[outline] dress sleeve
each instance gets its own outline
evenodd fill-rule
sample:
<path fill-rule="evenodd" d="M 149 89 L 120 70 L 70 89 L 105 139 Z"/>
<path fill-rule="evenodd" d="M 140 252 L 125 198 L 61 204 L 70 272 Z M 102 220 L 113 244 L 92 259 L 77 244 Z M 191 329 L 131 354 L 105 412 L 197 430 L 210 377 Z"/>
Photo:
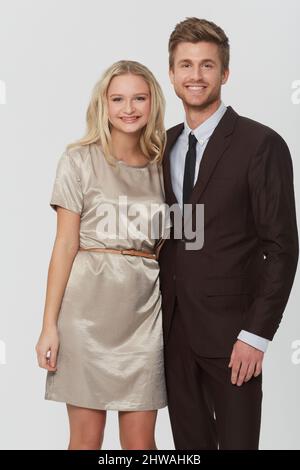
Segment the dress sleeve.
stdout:
<path fill-rule="evenodd" d="M 66 153 L 63 153 L 58 162 L 52 194 L 50 202 L 50 206 L 55 210 L 57 210 L 57 206 L 63 207 L 76 213 L 81 214 L 83 206 L 83 198 L 81 184 L 81 179 L 79 175 L 79 169 L 74 162 L 71 156 Z"/>

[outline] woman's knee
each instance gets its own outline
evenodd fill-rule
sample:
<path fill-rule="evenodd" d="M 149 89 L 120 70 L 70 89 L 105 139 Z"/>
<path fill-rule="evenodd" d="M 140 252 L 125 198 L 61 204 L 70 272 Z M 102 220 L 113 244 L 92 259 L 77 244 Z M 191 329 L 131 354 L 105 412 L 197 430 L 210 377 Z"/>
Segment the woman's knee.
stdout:
<path fill-rule="evenodd" d="M 94 450 L 99 450 L 102 445 L 106 420 L 106 412 L 99 410 L 92 410 L 67 406 L 70 420 L 70 440 L 68 449 L 71 450 L 79 449 Z"/>
<path fill-rule="evenodd" d="M 120 438 L 121 446 L 123 450 L 152 450 L 156 449 L 154 434 L 156 417 L 157 415 L 157 410 L 150 411 L 124 412 L 119 412 Z"/>
<path fill-rule="evenodd" d="M 99 450 L 102 445 L 104 434 L 104 426 L 103 428 L 91 429 L 82 429 L 81 432 L 71 432 L 69 446 L 69 450 L 80 449 L 85 450 L 83 449 L 90 450 Z"/>
<path fill-rule="evenodd" d="M 140 436 L 133 437 L 135 436 L 126 436 L 124 437 L 120 437 L 120 441 L 122 449 L 123 450 L 157 450 L 156 445 L 154 439 L 145 439 L 138 437 Z"/>

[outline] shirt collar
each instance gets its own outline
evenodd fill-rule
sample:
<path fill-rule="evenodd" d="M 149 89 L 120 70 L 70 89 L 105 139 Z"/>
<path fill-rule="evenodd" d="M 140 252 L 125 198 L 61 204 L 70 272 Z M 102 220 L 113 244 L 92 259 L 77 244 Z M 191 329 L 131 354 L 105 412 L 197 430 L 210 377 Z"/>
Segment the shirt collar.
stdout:
<path fill-rule="evenodd" d="M 188 138 L 189 132 L 193 132 L 198 142 L 202 144 L 207 141 L 217 126 L 219 122 L 225 113 L 227 108 L 222 101 L 219 107 L 208 119 L 201 124 L 195 129 L 193 131 L 188 125 L 185 117 L 184 124 L 184 130 L 183 132 L 185 137 Z"/>

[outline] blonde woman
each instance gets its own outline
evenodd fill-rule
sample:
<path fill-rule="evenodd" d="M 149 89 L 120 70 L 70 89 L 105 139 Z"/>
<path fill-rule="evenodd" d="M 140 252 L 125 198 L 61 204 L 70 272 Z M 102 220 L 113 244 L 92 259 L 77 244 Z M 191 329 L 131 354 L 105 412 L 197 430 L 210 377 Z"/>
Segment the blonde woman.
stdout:
<path fill-rule="evenodd" d="M 70 426 L 69 449 L 100 449 L 102 444 L 107 410 L 119 410 L 120 441 L 123 449 L 156 449 L 154 434 L 157 410 L 167 405 L 164 374 L 160 287 L 157 253 L 166 225 L 161 161 L 165 145 L 164 114 L 164 98 L 160 87 L 152 73 L 142 64 L 132 61 L 119 61 L 110 67 L 95 86 L 87 113 L 87 132 L 83 139 L 68 146 L 59 161 L 50 205 L 57 211 L 57 233 L 49 268 L 42 333 L 36 346 L 39 366 L 48 370 L 45 399 L 66 402 Z M 131 225 L 139 207 L 138 226 Z M 149 232 L 149 226 L 154 224 L 156 236 Z"/>

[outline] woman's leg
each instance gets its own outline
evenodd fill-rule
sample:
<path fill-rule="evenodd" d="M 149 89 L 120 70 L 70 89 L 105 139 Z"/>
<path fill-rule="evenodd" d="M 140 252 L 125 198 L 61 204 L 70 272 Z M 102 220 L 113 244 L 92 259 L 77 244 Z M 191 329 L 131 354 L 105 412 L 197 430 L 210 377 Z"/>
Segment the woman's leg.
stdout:
<path fill-rule="evenodd" d="M 157 410 L 152 410 L 150 411 L 129 411 L 131 412 L 120 411 L 119 414 L 120 442 L 123 450 L 131 450 L 136 449 L 145 450 L 149 449 L 154 450 L 156 449 L 155 438 L 155 426 L 157 414 Z"/>
<path fill-rule="evenodd" d="M 106 417 L 106 410 L 98 410 L 79 407 L 67 404 L 67 409 L 69 418 L 70 430 L 70 440 L 68 450 L 99 450 L 102 446 Z"/>

